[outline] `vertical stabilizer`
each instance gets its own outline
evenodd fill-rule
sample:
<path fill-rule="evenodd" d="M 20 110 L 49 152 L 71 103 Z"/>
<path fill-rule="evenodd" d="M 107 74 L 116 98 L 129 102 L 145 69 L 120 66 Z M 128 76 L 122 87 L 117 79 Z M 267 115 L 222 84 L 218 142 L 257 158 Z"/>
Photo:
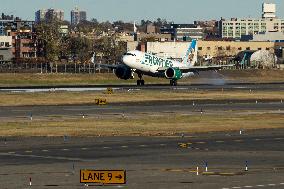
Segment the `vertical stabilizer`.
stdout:
<path fill-rule="evenodd" d="M 193 66 L 197 61 L 197 42 L 196 40 L 192 40 L 192 41 L 184 57 L 183 58 L 182 63 L 188 65 Z"/>
<path fill-rule="evenodd" d="M 133 25 L 133 29 L 134 33 L 137 33 L 137 29 L 135 21 L 134 21 Z"/>

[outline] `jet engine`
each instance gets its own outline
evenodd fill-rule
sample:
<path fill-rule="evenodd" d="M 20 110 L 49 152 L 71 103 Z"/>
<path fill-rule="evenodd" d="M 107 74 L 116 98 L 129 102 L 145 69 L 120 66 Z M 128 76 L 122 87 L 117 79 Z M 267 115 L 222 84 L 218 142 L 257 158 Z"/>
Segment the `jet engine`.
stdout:
<path fill-rule="evenodd" d="M 173 68 L 171 67 L 166 70 L 165 71 L 165 76 L 167 79 L 178 80 L 182 78 L 182 73 L 180 69 L 178 68 Z"/>
<path fill-rule="evenodd" d="M 120 65 L 116 68 L 115 73 L 115 74 L 118 78 L 122 79 L 127 80 L 131 78 L 132 78 L 132 70 L 128 67 L 124 65 Z"/>

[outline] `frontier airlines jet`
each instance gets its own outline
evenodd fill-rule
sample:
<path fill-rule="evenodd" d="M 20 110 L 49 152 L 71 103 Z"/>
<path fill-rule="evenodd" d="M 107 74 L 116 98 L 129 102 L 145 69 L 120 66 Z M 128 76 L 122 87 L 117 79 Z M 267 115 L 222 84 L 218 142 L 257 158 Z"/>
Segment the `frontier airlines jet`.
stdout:
<path fill-rule="evenodd" d="M 219 70 L 225 67 L 230 67 L 233 65 L 209 66 L 193 66 L 197 61 L 197 41 L 193 40 L 190 45 L 185 54 L 181 62 L 169 59 L 158 57 L 154 55 L 135 50 L 125 53 L 122 58 L 123 64 L 115 65 L 99 64 L 100 66 L 115 69 L 115 73 L 118 78 L 126 80 L 130 79 L 134 79 L 133 73 L 137 73 L 139 80 L 137 80 L 137 85 L 144 85 L 143 75 L 146 75 L 156 77 L 163 77 L 170 80 L 170 85 L 175 86 L 177 85 L 177 80 L 188 77 L 193 76 L 201 71 L 215 70 Z"/>

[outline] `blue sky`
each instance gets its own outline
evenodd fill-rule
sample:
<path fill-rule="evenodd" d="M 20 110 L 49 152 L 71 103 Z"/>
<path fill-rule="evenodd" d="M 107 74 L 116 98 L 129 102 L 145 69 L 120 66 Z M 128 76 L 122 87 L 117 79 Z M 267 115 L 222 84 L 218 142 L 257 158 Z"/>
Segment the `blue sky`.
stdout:
<path fill-rule="evenodd" d="M 65 19 L 70 21 L 70 11 L 76 6 L 87 11 L 88 19 L 96 18 L 100 21 L 107 21 L 105 20 L 113 21 L 117 20 L 130 21 L 139 21 L 142 19 L 156 20 L 157 17 L 164 18 L 170 21 L 174 21 L 176 23 L 190 23 L 195 20 L 218 19 L 218 20 L 222 17 L 228 18 L 235 17 L 247 17 L 258 18 L 261 14 L 261 5 L 263 1 L 267 2 L 276 3 L 277 7 L 277 17 L 284 18 L 284 0 L 0 0 L 0 12 L 3 12 L 7 14 L 13 14 L 25 19 L 34 20 L 34 12 L 39 9 L 44 8 L 57 8 L 65 10 Z"/>

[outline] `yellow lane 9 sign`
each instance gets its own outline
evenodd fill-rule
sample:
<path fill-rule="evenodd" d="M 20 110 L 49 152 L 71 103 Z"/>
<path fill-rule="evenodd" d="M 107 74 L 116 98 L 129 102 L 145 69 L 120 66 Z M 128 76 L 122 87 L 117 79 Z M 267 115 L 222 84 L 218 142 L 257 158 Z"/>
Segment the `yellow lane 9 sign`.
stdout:
<path fill-rule="evenodd" d="M 126 182 L 126 171 L 124 170 L 80 170 L 80 182 L 83 183 L 93 183 L 110 184 L 125 184 Z"/>

